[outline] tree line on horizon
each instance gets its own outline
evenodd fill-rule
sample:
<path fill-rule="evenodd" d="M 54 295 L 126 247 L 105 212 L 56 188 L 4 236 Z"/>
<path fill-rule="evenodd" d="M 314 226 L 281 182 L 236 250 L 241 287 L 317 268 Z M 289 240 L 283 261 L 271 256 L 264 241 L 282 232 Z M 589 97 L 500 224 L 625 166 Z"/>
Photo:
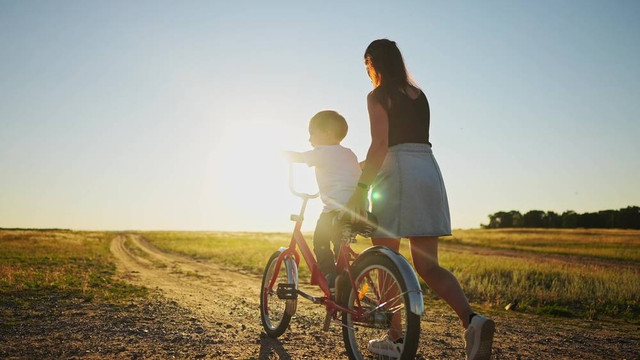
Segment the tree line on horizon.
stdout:
<path fill-rule="evenodd" d="M 605 228 L 628 229 L 640 229 L 640 207 L 636 206 L 630 206 L 617 210 L 604 210 L 596 212 L 578 213 L 571 210 L 566 211 L 561 214 L 552 211 L 532 210 L 522 214 L 518 211 L 514 210 L 508 211 L 501 211 L 488 215 L 489 219 L 489 224 L 481 224 L 482 228 L 490 229 L 497 228 Z"/>

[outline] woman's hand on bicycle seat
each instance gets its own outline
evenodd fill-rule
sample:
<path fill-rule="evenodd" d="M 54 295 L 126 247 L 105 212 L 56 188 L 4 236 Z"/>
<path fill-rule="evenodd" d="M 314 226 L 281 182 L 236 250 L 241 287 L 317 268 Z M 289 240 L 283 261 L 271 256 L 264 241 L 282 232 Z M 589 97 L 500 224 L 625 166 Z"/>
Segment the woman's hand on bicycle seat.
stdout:
<path fill-rule="evenodd" d="M 344 232 L 345 227 L 350 230 L 353 235 L 361 235 L 365 237 L 369 237 L 377 230 L 378 226 L 378 221 L 376 216 L 372 212 L 365 211 L 362 216 L 353 217 L 347 212 L 342 213 L 342 218 L 338 217 L 333 218 L 332 226 L 340 226 Z"/>
<path fill-rule="evenodd" d="M 345 215 L 350 217 L 351 223 L 355 223 L 361 219 L 366 219 L 366 213 L 367 209 L 366 205 L 368 192 L 364 189 L 356 186 L 356 189 L 347 203 L 344 208 L 338 216 L 339 219 L 342 219 Z"/>

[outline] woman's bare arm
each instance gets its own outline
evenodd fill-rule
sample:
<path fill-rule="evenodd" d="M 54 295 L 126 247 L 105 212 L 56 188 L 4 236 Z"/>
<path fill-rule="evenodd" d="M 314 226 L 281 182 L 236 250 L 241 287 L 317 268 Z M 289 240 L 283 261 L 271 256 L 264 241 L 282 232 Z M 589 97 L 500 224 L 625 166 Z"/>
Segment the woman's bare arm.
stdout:
<path fill-rule="evenodd" d="M 371 92 L 367 98 L 367 104 L 370 122 L 371 142 L 364 165 L 364 168 L 358 182 L 368 185 L 371 185 L 377 174 L 386 156 L 388 149 L 388 116 L 386 111 L 382 106 L 375 98 Z M 354 214 L 363 214 L 367 209 L 365 208 L 368 191 L 358 186 L 348 202 L 346 206 L 346 210 Z"/>
<path fill-rule="evenodd" d="M 371 92 L 367 98 L 367 104 L 370 122 L 371 142 L 365 162 L 365 166 L 361 175 L 359 182 L 369 185 L 373 182 L 386 156 L 388 149 L 388 128 L 389 128 L 387 112 L 374 96 Z"/>

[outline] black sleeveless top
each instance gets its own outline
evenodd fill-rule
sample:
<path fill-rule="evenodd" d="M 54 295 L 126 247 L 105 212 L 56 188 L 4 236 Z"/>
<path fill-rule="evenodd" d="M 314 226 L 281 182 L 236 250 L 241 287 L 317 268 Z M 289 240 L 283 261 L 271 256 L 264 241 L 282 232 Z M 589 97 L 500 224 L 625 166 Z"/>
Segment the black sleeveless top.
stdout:
<path fill-rule="evenodd" d="M 388 111 L 389 130 L 388 135 L 388 147 L 395 145 L 405 143 L 422 143 L 430 145 L 429 139 L 430 111 L 428 101 L 424 92 L 420 91 L 420 95 L 416 99 L 412 99 L 407 95 L 403 94 L 396 98 L 394 104 Z"/>

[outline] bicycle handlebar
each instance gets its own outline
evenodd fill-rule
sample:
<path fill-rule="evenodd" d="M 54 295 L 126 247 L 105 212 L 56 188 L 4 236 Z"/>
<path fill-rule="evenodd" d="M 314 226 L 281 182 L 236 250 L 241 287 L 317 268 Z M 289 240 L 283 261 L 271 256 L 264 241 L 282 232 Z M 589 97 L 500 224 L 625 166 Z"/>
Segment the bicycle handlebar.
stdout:
<path fill-rule="evenodd" d="M 321 194 L 318 192 L 314 194 L 301 193 L 296 191 L 294 187 L 293 174 L 293 164 L 291 161 L 289 164 L 289 186 L 290 190 L 294 195 L 303 199 L 312 199 L 316 198 Z"/>

